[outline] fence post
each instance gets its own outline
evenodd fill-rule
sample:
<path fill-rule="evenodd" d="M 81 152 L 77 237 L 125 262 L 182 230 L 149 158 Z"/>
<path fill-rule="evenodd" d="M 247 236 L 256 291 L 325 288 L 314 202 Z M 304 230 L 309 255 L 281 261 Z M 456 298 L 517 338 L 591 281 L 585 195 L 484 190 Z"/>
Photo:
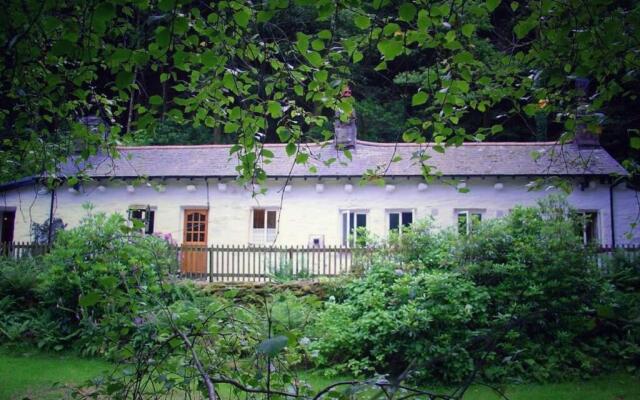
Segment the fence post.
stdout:
<path fill-rule="evenodd" d="M 213 282 L 213 245 L 209 247 L 209 252 L 208 250 L 209 256 L 209 283 Z"/>

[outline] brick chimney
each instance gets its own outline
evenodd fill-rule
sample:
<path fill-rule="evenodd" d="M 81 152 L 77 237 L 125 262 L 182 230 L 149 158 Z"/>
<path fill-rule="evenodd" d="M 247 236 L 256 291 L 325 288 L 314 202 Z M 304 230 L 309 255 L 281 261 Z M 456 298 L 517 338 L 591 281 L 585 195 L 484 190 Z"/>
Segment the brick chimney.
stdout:
<path fill-rule="evenodd" d="M 334 144 L 337 149 L 353 149 L 356 145 L 357 135 L 356 116 L 354 110 L 344 123 L 340 118 L 340 111 L 336 112 L 336 117 L 334 121 Z M 350 97 L 352 96 L 350 88 L 346 86 L 341 93 L 341 97 Z"/>

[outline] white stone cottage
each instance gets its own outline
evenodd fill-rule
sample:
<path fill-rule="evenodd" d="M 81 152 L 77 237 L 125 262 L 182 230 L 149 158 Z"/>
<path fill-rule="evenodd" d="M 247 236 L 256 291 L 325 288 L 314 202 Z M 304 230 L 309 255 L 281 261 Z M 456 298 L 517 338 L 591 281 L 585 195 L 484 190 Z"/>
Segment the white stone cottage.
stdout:
<path fill-rule="evenodd" d="M 0 185 L 1 241 L 30 241 L 32 222 L 42 223 L 50 218 L 60 218 L 71 228 L 84 216 L 83 203 L 92 203 L 96 211 L 117 212 L 146 221 L 146 232 L 169 234 L 180 244 L 265 244 L 322 246 L 351 244 L 356 227 L 364 227 L 371 233 L 383 237 L 392 229 L 429 217 L 439 226 L 457 226 L 463 233 L 471 229 L 475 220 L 501 217 L 517 205 L 535 205 L 535 201 L 559 190 L 553 187 L 531 191 L 531 183 L 540 178 L 559 177 L 567 179 L 574 188 L 568 198 L 572 206 L 588 215 L 590 221 L 584 228 L 585 240 L 596 240 L 604 246 L 638 242 L 639 230 L 630 228 L 638 215 L 638 193 L 619 177 L 627 173 L 601 146 L 547 142 L 525 143 L 466 143 L 458 147 L 447 148 L 444 154 L 434 151 L 431 144 L 374 143 L 352 140 L 351 161 L 331 143 L 302 145 L 300 149 L 310 153 L 310 166 L 297 165 L 286 154 L 284 144 L 265 144 L 275 154 L 272 162 L 263 166 L 269 177 L 264 195 L 253 195 L 264 188 L 237 184 L 237 157 L 229 154 L 229 145 L 121 147 L 118 160 L 96 155 L 90 160 L 86 172 L 93 180 L 73 187 L 63 185 L 53 192 L 46 190 L 37 177 Z M 441 174 L 427 184 L 417 154 L 430 156 L 425 162 Z M 385 185 L 361 184 L 361 178 L 368 170 L 384 175 Z M 61 171 L 69 177 L 78 172 L 71 164 Z M 142 176 L 146 181 L 137 184 Z"/>

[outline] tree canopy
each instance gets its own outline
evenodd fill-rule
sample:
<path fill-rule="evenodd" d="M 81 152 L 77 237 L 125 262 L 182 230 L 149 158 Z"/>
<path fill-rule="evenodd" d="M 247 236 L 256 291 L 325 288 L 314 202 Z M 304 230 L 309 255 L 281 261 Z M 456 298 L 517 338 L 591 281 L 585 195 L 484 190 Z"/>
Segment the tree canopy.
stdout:
<path fill-rule="evenodd" d="M 361 137 L 378 141 L 432 142 L 436 152 L 466 141 L 503 140 L 571 140 L 581 128 L 600 134 L 601 141 L 632 173 L 636 171 L 640 139 L 637 90 L 639 85 L 640 4 L 634 1 L 594 0 L 540 1 L 461 0 L 438 1 L 346 0 L 266 0 L 262 1 L 118 0 L 96 1 L 8 0 L 0 19 L 0 182 L 45 171 L 55 178 L 57 165 L 75 153 L 80 161 L 101 150 L 116 155 L 116 143 L 235 143 L 231 151 L 240 159 L 239 173 L 244 180 L 264 180 L 262 164 L 274 155 L 262 145 L 265 141 L 287 143 L 287 153 L 302 164 L 311 157 L 299 143 L 329 139 L 333 134 L 330 123 L 336 113 L 346 116 L 357 110 Z M 339 96 L 345 85 L 352 87 L 354 97 Z M 422 160 L 429 174 L 428 160 Z"/>

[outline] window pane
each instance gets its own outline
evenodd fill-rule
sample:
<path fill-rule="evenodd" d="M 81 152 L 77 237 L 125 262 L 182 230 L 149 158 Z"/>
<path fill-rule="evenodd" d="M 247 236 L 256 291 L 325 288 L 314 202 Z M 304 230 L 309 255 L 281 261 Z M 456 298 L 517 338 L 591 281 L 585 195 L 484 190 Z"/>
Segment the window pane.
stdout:
<path fill-rule="evenodd" d="M 202 242 L 206 241 L 205 240 L 205 235 L 204 233 L 200 233 L 199 237 L 199 241 Z"/>
<path fill-rule="evenodd" d="M 187 217 L 187 221 L 191 222 L 192 220 L 193 222 L 193 214 L 188 214 Z"/>
<path fill-rule="evenodd" d="M 354 214 L 353 212 L 349 212 L 349 226 L 348 224 L 349 230 L 349 235 L 352 235 L 354 230 Z"/>
<path fill-rule="evenodd" d="M 193 230 L 193 223 L 187 223 L 186 229 L 189 233 L 190 232 Z"/>
<path fill-rule="evenodd" d="M 205 224 L 204 223 L 200 223 L 199 226 L 199 230 L 200 232 L 204 232 L 205 228 Z"/>
<path fill-rule="evenodd" d="M 398 213 L 390 213 L 389 216 L 389 226 L 390 230 L 396 230 L 399 228 L 400 222 L 400 214 Z"/>
<path fill-rule="evenodd" d="M 592 243 L 593 241 L 597 240 L 597 212 L 588 212 L 584 214 L 584 226 L 583 230 L 584 230 L 583 236 L 586 244 Z"/>
<path fill-rule="evenodd" d="M 267 229 L 266 232 L 266 238 L 267 242 L 273 242 L 276 238 L 276 229 Z"/>
<path fill-rule="evenodd" d="M 458 232 L 461 234 L 467 234 L 467 213 L 465 212 L 460 212 L 462 213 L 458 213 Z"/>
<path fill-rule="evenodd" d="M 254 209 L 253 214 L 253 228 L 256 229 L 264 228 L 265 226 L 265 210 L 261 209 Z"/>
<path fill-rule="evenodd" d="M 186 236 L 186 242 L 192 242 L 192 235 L 191 233 L 187 233 Z"/>
<path fill-rule="evenodd" d="M 270 229 L 275 229 L 276 227 L 276 219 L 277 221 L 276 215 L 276 211 L 268 211 L 267 214 L 267 228 Z"/>
<path fill-rule="evenodd" d="M 345 246 L 347 245 L 348 235 L 349 230 L 348 223 L 348 213 L 343 213 L 342 216 L 342 245 Z"/>
<path fill-rule="evenodd" d="M 131 210 L 131 218 L 134 219 L 142 220 L 143 218 L 143 210 L 137 209 L 135 210 Z"/>
<path fill-rule="evenodd" d="M 153 234 L 154 230 L 155 211 L 150 211 L 149 213 L 147 226 L 146 229 L 145 233 L 149 234 Z"/>
<path fill-rule="evenodd" d="M 402 215 L 402 225 L 406 227 L 407 226 L 411 225 L 413 221 L 413 213 L 411 212 L 403 212 Z"/>
<path fill-rule="evenodd" d="M 477 229 L 481 221 L 482 217 L 483 216 L 479 213 L 475 213 L 471 214 L 471 225 L 470 230 L 473 231 Z"/>
<path fill-rule="evenodd" d="M 357 214 L 356 223 L 357 224 L 356 227 L 358 228 L 363 227 L 361 228 L 366 228 L 366 214 Z"/>

